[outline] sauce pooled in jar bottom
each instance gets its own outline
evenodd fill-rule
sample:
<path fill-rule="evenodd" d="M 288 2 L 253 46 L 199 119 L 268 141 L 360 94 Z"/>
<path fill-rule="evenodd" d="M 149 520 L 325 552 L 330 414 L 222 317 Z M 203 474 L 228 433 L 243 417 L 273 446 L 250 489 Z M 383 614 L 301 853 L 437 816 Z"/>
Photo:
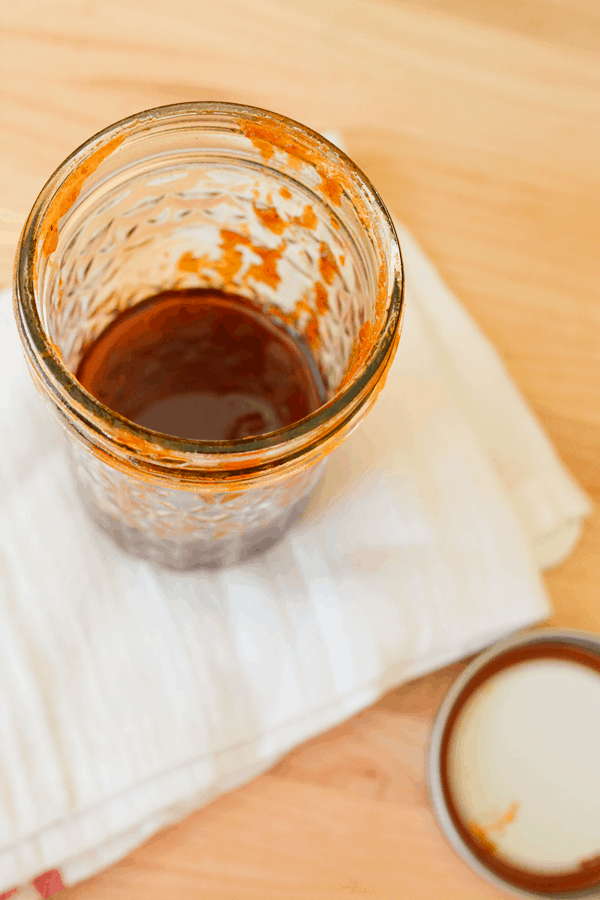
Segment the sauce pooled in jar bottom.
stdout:
<path fill-rule="evenodd" d="M 161 292 L 122 312 L 87 349 L 76 372 L 77 379 L 98 401 L 136 424 L 170 436 L 194 440 L 234 440 L 268 433 L 291 425 L 318 409 L 326 401 L 323 380 L 307 345 L 278 322 L 251 307 L 243 297 L 215 290 L 187 289 Z"/>

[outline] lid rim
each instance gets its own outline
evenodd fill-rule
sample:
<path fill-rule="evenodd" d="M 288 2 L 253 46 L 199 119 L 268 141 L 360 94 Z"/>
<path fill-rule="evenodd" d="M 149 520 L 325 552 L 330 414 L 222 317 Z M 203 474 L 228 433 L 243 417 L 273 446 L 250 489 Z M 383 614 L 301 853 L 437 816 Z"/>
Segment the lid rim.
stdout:
<path fill-rule="evenodd" d="M 490 866 L 476 853 L 460 832 L 448 806 L 442 764 L 444 741 L 447 736 L 447 729 L 453 725 L 452 716 L 460 700 L 467 702 L 472 693 L 466 693 L 468 688 L 482 671 L 492 663 L 513 651 L 539 646 L 560 644 L 583 651 L 597 658 L 600 673 L 600 635 L 590 631 L 549 627 L 527 631 L 508 637 L 484 651 L 469 663 L 450 688 L 444 698 L 435 717 L 429 741 L 427 764 L 428 792 L 435 818 L 444 835 L 456 853 L 476 872 L 489 882 L 520 897 L 545 899 L 552 897 L 558 900 L 575 900 L 579 898 L 600 898 L 600 877 L 594 872 L 595 882 L 573 888 L 562 888 L 541 892 L 535 888 L 515 883 Z M 480 685 L 475 684 L 473 692 L 477 691 Z M 517 866 L 507 868 L 518 872 Z M 572 873 L 567 873 L 564 877 L 572 877 Z M 487 677 L 495 677 L 491 671 Z M 517 664 L 517 660 L 506 667 Z"/>

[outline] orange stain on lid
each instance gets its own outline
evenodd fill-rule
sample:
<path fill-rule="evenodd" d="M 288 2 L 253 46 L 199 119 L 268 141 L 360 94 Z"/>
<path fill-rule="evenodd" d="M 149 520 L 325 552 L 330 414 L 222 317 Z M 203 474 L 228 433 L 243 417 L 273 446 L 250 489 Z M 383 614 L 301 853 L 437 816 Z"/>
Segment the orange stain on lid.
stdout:
<path fill-rule="evenodd" d="M 475 822 L 470 822 L 468 826 L 469 831 L 478 844 L 487 852 L 493 854 L 496 852 L 496 844 L 489 838 L 484 829 Z"/>
<path fill-rule="evenodd" d="M 510 824 L 515 820 L 519 810 L 519 802 L 513 802 L 509 807 L 506 812 L 490 823 L 486 825 L 482 825 L 475 822 L 469 822 L 467 827 L 471 834 L 482 848 L 490 853 L 495 853 L 497 848 L 495 843 L 489 838 L 489 833 L 494 831 L 501 832 Z"/>

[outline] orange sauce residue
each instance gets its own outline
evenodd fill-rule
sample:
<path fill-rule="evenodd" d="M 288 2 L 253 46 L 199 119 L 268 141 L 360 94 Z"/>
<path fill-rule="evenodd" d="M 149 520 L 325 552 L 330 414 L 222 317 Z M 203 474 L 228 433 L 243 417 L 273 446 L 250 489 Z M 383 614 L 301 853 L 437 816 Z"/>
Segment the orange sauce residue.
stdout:
<path fill-rule="evenodd" d="M 288 324 L 292 324 L 296 329 L 303 332 L 308 343 L 312 350 L 316 350 L 320 342 L 319 327 L 319 319 L 314 309 L 308 301 L 306 294 L 302 299 L 298 300 L 295 304 L 293 312 L 289 318 Z M 299 321 L 304 318 L 306 324 L 301 326 Z"/>
<path fill-rule="evenodd" d="M 191 252 L 187 252 L 181 256 L 177 264 L 179 271 L 190 273 L 198 273 L 203 268 L 210 264 L 210 262 L 207 256 L 198 257 L 194 257 Z"/>
<path fill-rule="evenodd" d="M 292 195 L 288 188 L 287 187 L 283 187 L 280 189 L 280 193 L 283 198 L 288 200 L 291 199 Z"/>
<path fill-rule="evenodd" d="M 275 150 L 268 138 L 268 135 L 263 137 L 263 130 L 258 126 L 247 124 L 244 128 L 244 133 L 254 144 L 260 152 L 262 156 L 265 160 L 269 160 L 274 154 Z"/>
<path fill-rule="evenodd" d="M 97 168 L 125 139 L 125 134 L 115 138 L 99 148 L 67 178 L 58 190 L 51 204 L 47 214 L 48 223 L 41 249 L 41 254 L 47 257 L 56 250 L 58 239 L 58 222 L 75 203 L 83 187 L 85 181 Z"/>
<path fill-rule="evenodd" d="M 315 229 L 317 225 L 317 217 L 312 207 L 306 204 L 301 215 L 293 219 L 294 223 L 311 230 Z"/>
<path fill-rule="evenodd" d="M 489 838 L 489 833 L 494 831 L 501 832 L 510 824 L 514 821 L 518 813 L 519 807 L 519 802 L 513 802 L 509 807 L 506 812 L 490 823 L 486 825 L 481 825 L 472 821 L 468 825 L 469 831 L 486 852 L 492 853 L 496 853 L 496 844 Z"/>
<path fill-rule="evenodd" d="M 222 228 L 221 233 L 221 247 L 223 252 L 218 260 L 212 260 L 208 256 L 194 257 L 189 251 L 182 255 L 178 262 L 178 269 L 183 272 L 199 273 L 204 269 L 208 268 L 219 273 L 226 283 L 230 283 L 242 267 L 243 261 L 243 256 L 239 246 L 246 246 L 261 259 L 261 263 L 254 263 L 250 265 L 244 277 L 245 282 L 249 277 L 275 288 L 281 279 L 276 266 L 286 247 L 286 242 L 282 241 L 276 248 L 267 248 L 254 245 L 249 237 Z"/>
<path fill-rule="evenodd" d="M 313 315 L 306 326 L 305 333 L 308 343 L 312 350 L 316 350 L 320 342 L 319 327 L 319 321 L 317 316 Z"/>
<path fill-rule="evenodd" d="M 340 181 L 319 171 L 322 180 L 321 187 L 323 194 L 329 198 L 334 205 L 340 206 L 343 187 Z"/>
<path fill-rule="evenodd" d="M 206 255 L 195 257 L 189 251 L 181 256 L 178 262 L 178 269 L 182 272 L 200 274 L 206 269 L 218 272 L 228 284 L 239 271 L 244 261 L 239 246 L 247 246 L 261 259 L 261 263 L 251 263 L 242 280 L 254 279 L 275 288 L 280 280 L 277 264 L 286 247 L 285 241 L 273 249 L 253 245 L 250 238 L 224 229 L 221 233 L 221 247 L 223 251 L 221 258 L 215 261 Z M 328 298 L 326 288 L 318 281 L 315 285 L 315 304 L 317 309 L 309 302 L 308 294 L 296 302 L 292 312 L 286 313 L 275 304 L 261 304 L 246 300 L 249 304 L 303 333 L 312 349 L 317 348 L 320 341 L 319 328 L 319 314 L 324 314 L 328 308 Z"/>
<path fill-rule="evenodd" d="M 377 291 L 378 295 L 378 303 L 376 312 L 377 316 L 376 320 L 378 325 L 383 326 L 383 319 L 385 318 L 386 310 L 384 306 L 381 302 L 381 298 L 385 296 L 385 291 L 387 276 L 384 266 L 381 266 L 378 274 L 378 287 Z"/>
<path fill-rule="evenodd" d="M 253 252 L 260 256 L 262 261 L 260 264 L 253 264 L 249 267 L 248 272 L 246 277 L 250 277 L 262 282 L 272 287 L 276 287 L 280 280 L 279 274 L 277 270 L 277 263 L 281 257 L 286 246 L 286 242 L 284 241 L 276 248 L 272 249 L 257 247 L 252 247 Z"/>
<path fill-rule="evenodd" d="M 336 274 L 339 275 L 339 271 L 336 260 L 331 250 L 325 242 L 321 242 L 320 247 L 319 269 L 323 278 L 327 284 L 332 284 Z"/>
<path fill-rule="evenodd" d="M 295 216 L 288 222 L 281 217 L 275 207 L 261 207 L 253 204 L 254 211 L 258 219 L 270 230 L 280 236 L 290 224 L 294 224 L 310 230 L 314 230 L 318 223 L 317 217 L 313 209 L 309 204 L 305 205 L 300 216 Z"/>
<path fill-rule="evenodd" d="M 328 309 L 328 298 L 327 293 L 325 289 L 321 283 L 317 282 L 315 285 L 315 291 L 316 305 L 319 313 L 324 314 Z"/>
<path fill-rule="evenodd" d="M 493 854 L 496 852 L 496 844 L 492 841 L 489 838 L 485 831 L 477 823 L 471 822 L 467 824 L 469 831 L 478 844 L 488 853 Z"/>
<path fill-rule="evenodd" d="M 263 305 L 256 303 L 255 307 L 276 320 L 278 320 L 293 328 L 297 328 L 297 315 L 295 311 L 291 312 L 286 312 L 275 304 L 271 304 Z"/>
<path fill-rule="evenodd" d="M 298 169 L 304 162 L 313 166 L 321 179 L 321 191 L 334 205 L 341 206 L 341 197 L 344 187 L 341 176 L 334 164 L 329 165 L 323 160 L 321 148 L 317 146 L 313 149 L 307 144 L 302 144 L 297 141 L 289 134 L 284 133 L 278 125 L 273 126 L 269 124 L 240 122 L 240 126 L 245 136 L 250 139 L 260 152 L 262 157 L 267 161 L 274 154 L 275 148 L 279 148 L 288 154 L 290 165 Z"/>
<path fill-rule="evenodd" d="M 348 196 L 366 230 L 370 230 L 370 224 L 352 174 L 341 159 L 332 150 L 326 155 L 318 139 L 294 131 L 293 125 L 284 127 L 266 115 L 261 120 L 249 123 L 240 120 L 239 125 L 244 134 L 260 151 L 263 158 L 267 158 L 266 147 L 270 148 L 269 158 L 276 149 L 288 154 L 288 164 L 298 167 L 304 164 L 311 165 L 321 179 L 320 194 L 334 206 L 341 206 L 343 193 Z M 346 374 L 340 387 L 341 389 L 352 380 L 368 357 L 373 345 L 375 333 L 381 333 L 385 327 L 388 304 L 387 289 L 387 273 L 382 266 L 379 273 L 375 316 L 373 324 L 366 323 L 355 340 Z M 327 246 L 322 244 L 319 262 L 321 276 L 325 285 L 329 285 L 340 272 L 337 261 Z M 311 208 L 306 208 L 303 217 L 297 217 L 293 221 L 306 227 L 312 227 Z M 332 228 L 338 230 L 341 226 L 331 209 L 329 213 Z M 318 337 L 316 313 L 314 322 L 309 323 L 315 341 Z M 386 256 L 378 234 L 376 236 L 380 260 Z M 316 303 L 322 297 L 316 287 Z M 280 189 L 283 196 L 287 196 L 288 189 Z M 340 265 L 345 265 L 345 259 L 340 256 Z"/>
<path fill-rule="evenodd" d="M 358 370 L 362 367 L 368 356 L 372 346 L 372 341 L 373 327 L 370 321 L 366 321 L 361 327 L 358 335 L 354 342 L 351 352 L 348 366 L 340 387 L 344 387 L 351 382 Z"/>
<path fill-rule="evenodd" d="M 258 219 L 270 230 L 277 235 L 281 235 L 288 226 L 288 223 L 280 217 L 275 207 L 270 207 L 262 208 L 253 203 L 254 210 Z"/>
<path fill-rule="evenodd" d="M 223 277 L 226 282 L 232 280 L 242 266 L 243 258 L 241 251 L 237 248 L 241 245 L 252 246 L 250 239 L 244 236 L 222 228 L 221 233 L 221 246 L 223 250 L 223 254 L 215 267 Z"/>

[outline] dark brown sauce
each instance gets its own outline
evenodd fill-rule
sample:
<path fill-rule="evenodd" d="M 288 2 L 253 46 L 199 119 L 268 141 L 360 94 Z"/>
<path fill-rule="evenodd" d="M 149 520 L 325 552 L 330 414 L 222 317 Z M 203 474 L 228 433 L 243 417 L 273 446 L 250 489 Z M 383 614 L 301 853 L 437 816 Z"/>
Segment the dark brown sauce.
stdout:
<path fill-rule="evenodd" d="M 199 440 L 233 440 L 264 434 L 291 425 L 318 409 L 325 400 L 323 381 L 307 346 L 284 326 L 255 309 L 242 297 L 214 290 L 190 289 L 164 292 L 147 299 L 120 314 L 87 349 L 76 372 L 77 379 L 98 401 L 136 424 L 174 437 Z"/>

